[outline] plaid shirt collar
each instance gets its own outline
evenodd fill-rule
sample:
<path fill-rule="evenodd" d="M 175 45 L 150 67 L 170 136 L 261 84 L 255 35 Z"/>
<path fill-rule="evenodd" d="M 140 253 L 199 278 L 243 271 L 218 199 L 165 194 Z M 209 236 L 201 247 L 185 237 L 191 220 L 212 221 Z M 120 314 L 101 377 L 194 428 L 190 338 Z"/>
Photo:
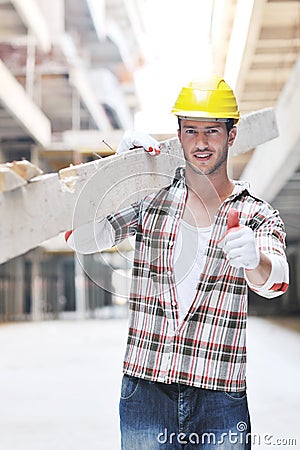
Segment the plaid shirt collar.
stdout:
<path fill-rule="evenodd" d="M 234 184 L 235 186 L 233 191 L 232 192 L 225 201 L 230 201 L 237 197 L 244 192 L 247 191 L 250 196 L 256 199 L 258 199 L 248 182 L 243 180 L 231 180 Z M 172 185 L 174 185 L 178 183 L 179 182 L 185 190 L 186 188 L 185 171 L 185 167 L 178 167 L 175 172 L 175 174 Z"/>

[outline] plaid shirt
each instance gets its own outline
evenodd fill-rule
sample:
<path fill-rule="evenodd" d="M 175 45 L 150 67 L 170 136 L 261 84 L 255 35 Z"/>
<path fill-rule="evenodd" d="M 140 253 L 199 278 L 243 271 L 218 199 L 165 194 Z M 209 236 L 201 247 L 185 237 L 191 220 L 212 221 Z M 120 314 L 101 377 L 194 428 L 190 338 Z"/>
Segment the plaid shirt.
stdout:
<path fill-rule="evenodd" d="M 126 374 L 156 382 L 170 383 L 175 382 L 208 389 L 232 391 L 241 391 L 245 389 L 247 295 L 248 288 L 243 268 L 235 268 L 230 266 L 222 250 L 216 244 L 226 230 L 227 213 L 232 206 L 240 212 L 240 223 L 248 226 L 254 230 L 260 249 L 265 253 L 281 255 L 285 259 L 285 234 L 283 224 L 277 212 L 267 203 L 255 197 L 245 182 L 236 182 L 236 189 L 221 205 L 216 215 L 209 244 L 206 250 L 206 261 L 199 279 L 196 296 L 185 319 L 180 323 L 178 319 L 178 306 L 173 270 L 173 253 L 179 222 L 185 205 L 187 193 L 183 168 L 178 168 L 172 184 L 121 211 L 107 217 L 116 232 L 116 244 L 131 235 L 136 235 L 135 253 L 132 272 L 132 281 L 129 302 L 129 330 L 126 353 L 123 367 Z M 279 295 L 287 288 L 285 283 L 278 283 L 266 292 L 256 290 L 265 297 Z"/>

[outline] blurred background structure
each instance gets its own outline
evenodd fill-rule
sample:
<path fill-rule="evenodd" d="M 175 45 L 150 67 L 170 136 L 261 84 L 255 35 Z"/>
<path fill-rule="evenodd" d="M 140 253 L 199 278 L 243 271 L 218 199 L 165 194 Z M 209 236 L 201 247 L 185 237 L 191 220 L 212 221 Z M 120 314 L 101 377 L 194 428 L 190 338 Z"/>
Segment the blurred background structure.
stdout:
<path fill-rule="evenodd" d="M 287 252 L 290 264 L 291 284 L 287 294 L 271 302 L 250 293 L 250 314 L 287 316 L 300 313 L 300 135 L 298 107 L 300 103 L 300 0 L 207 0 L 203 2 L 192 0 L 0 0 L 0 163 L 26 159 L 42 169 L 44 173 L 55 172 L 72 164 L 79 164 L 112 154 L 125 130 L 132 127 L 150 133 L 160 141 L 176 134 L 176 123 L 169 112 L 182 82 L 213 71 L 223 75 L 236 91 L 242 114 L 268 107 L 275 107 L 280 137 L 232 159 L 230 168 L 232 177 L 248 179 L 256 192 L 279 209 L 287 229 Z M 88 255 L 79 259 L 66 247 L 61 236 L 0 265 L 0 321 L 111 317 L 125 315 L 128 277 L 130 270 L 130 250 L 125 248 L 123 256 L 118 252 L 107 252 L 104 258 Z M 38 207 L 32 221 L 39 221 Z M 0 191 L 0 196 L 7 201 L 6 193 Z M 3 215 L 1 222 L 10 220 Z"/>

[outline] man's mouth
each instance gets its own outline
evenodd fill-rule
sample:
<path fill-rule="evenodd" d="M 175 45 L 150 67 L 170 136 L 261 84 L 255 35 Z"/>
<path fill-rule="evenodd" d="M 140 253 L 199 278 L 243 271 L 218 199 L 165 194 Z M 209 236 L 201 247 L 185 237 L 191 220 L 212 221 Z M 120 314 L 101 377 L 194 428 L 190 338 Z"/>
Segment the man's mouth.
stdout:
<path fill-rule="evenodd" d="M 199 153 L 200 152 L 194 154 L 194 156 L 199 160 L 200 160 L 204 161 L 209 159 L 212 155 L 212 153 L 207 152 Z"/>

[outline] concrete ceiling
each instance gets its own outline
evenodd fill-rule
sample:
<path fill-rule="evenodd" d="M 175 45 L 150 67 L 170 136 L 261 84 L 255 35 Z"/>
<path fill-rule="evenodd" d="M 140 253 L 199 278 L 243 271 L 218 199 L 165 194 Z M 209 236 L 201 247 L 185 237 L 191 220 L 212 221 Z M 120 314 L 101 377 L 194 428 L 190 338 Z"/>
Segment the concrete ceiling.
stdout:
<path fill-rule="evenodd" d="M 3 96 L 0 92 L 0 132 L 1 148 L 7 160 L 23 156 L 28 157 L 28 150 L 36 143 L 45 148 L 51 148 L 51 144 L 62 143 L 64 131 L 99 130 L 108 133 L 115 129 L 130 127 L 133 113 L 137 106 L 137 101 L 131 73 L 141 62 L 141 56 L 130 19 L 123 0 L 115 0 L 107 1 L 102 22 L 94 23 L 99 17 L 99 9 L 93 18 L 93 8 L 98 8 L 102 1 L 86 0 L 53 0 L 50 5 L 46 0 L 30 0 L 30 15 L 26 18 L 23 9 L 25 4 L 20 0 L 0 0 L 0 56 L 8 85 L 2 86 Z M 48 131 L 39 137 L 33 123 L 24 123 L 24 116 L 31 116 L 33 109 L 37 109 L 41 120 L 48 119 L 51 130 L 50 141 Z M 15 107 L 16 103 L 23 103 L 26 95 L 28 107 L 18 114 Z M 14 98 L 4 96 L 12 88 L 14 93 Z M 43 34 L 38 25 L 43 17 Z M 103 24 L 101 36 L 99 29 Z"/>
<path fill-rule="evenodd" d="M 36 155 L 37 148 L 42 156 L 46 169 L 57 169 L 66 164 L 67 158 L 74 158 L 74 154 L 63 150 L 72 150 L 66 139 L 76 138 L 78 130 L 100 131 L 107 140 L 114 143 L 114 133 L 130 127 L 132 114 L 138 107 L 138 101 L 134 86 L 132 72 L 143 63 L 143 56 L 138 38 L 139 33 L 143 30 L 143 21 L 140 14 L 141 0 L 34 0 L 0 0 L 0 74 L 2 82 L 0 88 L 0 158 L 2 162 Z M 213 0 L 212 37 L 214 70 L 222 74 L 235 88 L 239 101 L 242 114 L 270 106 L 276 107 L 282 91 L 292 76 L 300 50 L 300 0 L 288 1 L 268 0 Z M 293 162 L 288 179 L 274 191 L 272 202 L 282 208 L 283 215 L 287 222 L 290 240 L 299 240 L 300 234 L 297 218 L 299 213 L 300 171 L 298 158 L 294 155 L 300 154 L 300 147 L 293 145 Z M 232 165 L 232 172 L 235 177 L 242 175 L 253 160 L 254 155 L 251 151 L 234 159 Z M 99 144 L 98 152 L 104 151 L 104 146 Z M 282 175 L 276 171 L 277 180 Z M 253 175 L 254 188 L 257 181 Z M 299 143 L 299 135 L 294 139 Z M 273 169 L 269 163 L 271 175 Z"/>
<path fill-rule="evenodd" d="M 218 16 L 217 10 L 223 10 L 222 20 L 215 23 L 215 27 L 221 27 L 221 31 L 212 35 L 214 50 L 214 64 L 216 71 L 223 73 L 225 77 L 235 88 L 239 101 L 241 112 L 245 113 L 267 107 L 275 106 L 278 97 L 289 77 L 300 51 L 300 0 L 248 0 L 244 1 L 230 0 L 215 0 L 215 22 Z M 242 14 L 247 10 L 246 16 Z"/>
<path fill-rule="evenodd" d="M 212 27 L 212 40 L 214 52 L 214 65 L 217 72 L 224 73 L 225 77 L 235 88 L 242 114 L 267 107 L 275 107 L 280 137 L 262 146 L 253 152 L 249 152 L 236 158 L 232 168 L 234 175 L 250 180 L 255 191 L 268 200 L 280 211 L 285 223 L 289 242 L 300 240 L 300 134 L 300 129 L 297 118 L 300 95 L 300 0 L 288 0 L 214 0 L 214 15 Z"/>

